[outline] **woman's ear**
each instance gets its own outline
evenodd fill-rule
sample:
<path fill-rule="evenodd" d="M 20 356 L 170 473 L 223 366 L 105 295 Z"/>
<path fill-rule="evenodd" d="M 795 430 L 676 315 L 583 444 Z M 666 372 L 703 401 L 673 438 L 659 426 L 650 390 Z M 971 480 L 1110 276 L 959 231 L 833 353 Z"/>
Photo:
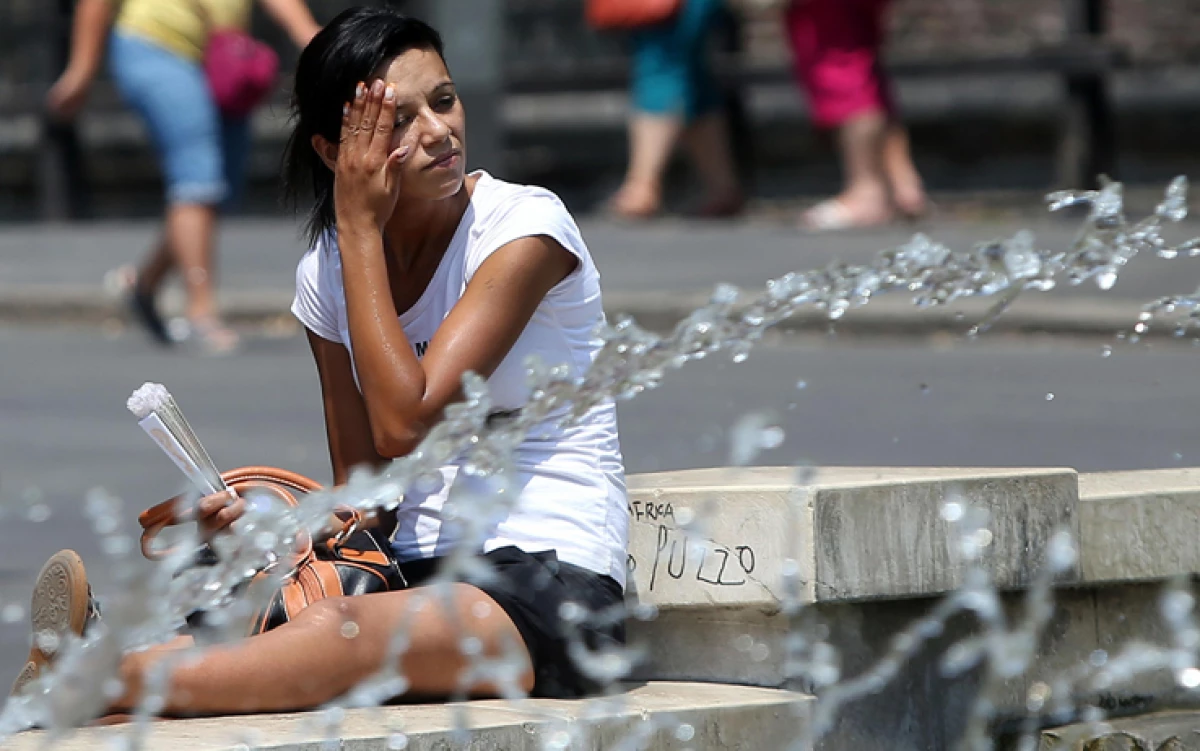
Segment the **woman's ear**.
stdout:
<path fill-rule="evenodd" d="M 318 134 L 312 136 L 311 143 L 312 147 L 323 162 L 331 171 L 335 171 L 339 149 L 337 144 L 332 143 L 322 136 Z"/>

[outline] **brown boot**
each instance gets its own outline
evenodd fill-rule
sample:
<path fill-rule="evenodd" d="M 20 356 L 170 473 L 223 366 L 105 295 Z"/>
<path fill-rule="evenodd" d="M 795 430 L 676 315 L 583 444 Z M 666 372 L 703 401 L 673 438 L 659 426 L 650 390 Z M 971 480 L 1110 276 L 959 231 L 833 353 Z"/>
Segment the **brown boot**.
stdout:
<path fill-rule="evenodd" d="M 61 644 L 69 635 L 82 636 L 89 621 L 99 617 L 99 611 L 92 597 L 83 561 L 73 550 L 62 550 L 55 554 L 44 564 L 35 582 L 30 611 L 32 628 L 31 647 L 26 664 L 14 682 L 10 693 L 16 696 L 39 677 L 43 669 L 53 661 Z"/>

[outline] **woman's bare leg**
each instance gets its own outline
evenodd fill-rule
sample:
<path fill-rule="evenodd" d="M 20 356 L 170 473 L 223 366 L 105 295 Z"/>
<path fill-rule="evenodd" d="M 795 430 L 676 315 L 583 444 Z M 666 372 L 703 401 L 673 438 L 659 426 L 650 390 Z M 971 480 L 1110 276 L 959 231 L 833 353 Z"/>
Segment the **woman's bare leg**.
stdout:
<path fill-rule="evenodd" d="M 187 317 L 192 320 L 216 317 L 216 302 L 213 288 L 214 276 L 214 252 L 216 228 L 218 214 L 216 206 L 201 204 L 174 204 L 168 208 L 165 223 L 166 246 L 182 276 L 187 293 Z"/>
<path fill-rule="evenodd" d="M 908 132 L 902 124 L 893 120 L 889 124 L 884 137 L 883 158 L 883 165 L 889 184 L 894 204 L 899 211 L 906 215 L 915 217 L 924 214 L 927 208 L 927 199 L 922 180 L 912 159 Z"/>
<path fill-rule="evenodd" d="M 684 131 L 684 140 L 689 154 L 704 187 L 705 195 L 702 214 L 729 215 L 740 210 L 743 200 L 739 179 L 730 144 L 729 133 L 724 113 L 717 111 L 701 116 Z"/>
<path fill-rule="evenodd" d="M 163 243 L 149 257 L 143 267 L 143 272 L 151 275 L 147 283 L 155 281 L 154 274 L 159 273 L 157 281 L 161 282 L 162 275 L 173 265 L 181 274 L 187 294 L 186 317 L 206 346 L 216 351 L 228 351 L 235 347 L 239 340 L 237 334 L 222 324 L 218 314 L 215 290 L 216 263 L 215 258 L 216 232 L 219 212 L 217 206 L 205 204 L 177 203 L 167 208 Z M 162 255 L 163 251 L 169 252 L 171 264 Z M 141 291 L 148 291 L 147 287 L 141 287 Z"/>
<path fill-rule="evenodd" d="M 172 672 L 163 713 L 175 715 L 201 715 L 304 710 L 335 699 L 381 668 L 397 629 L 405 628 L 409 643 L 399 665 L 410 686 L 406 695 L 445 699 L 464 689 L 469 696 L 496 696 L 500 687 L 486 682 L 470 686 L 461 685 L 464 671 L 471 665 L 462 648 L 464 638 L 477 638 L 483 656 L 492 659 L 515 653 L 526 660 L 517 685 L 527 693 L 534 686 L 531 661 L 519 631 L 504 611 L 484 592 L 465 583 L 450 585 L 450 610 L 445 596 L 431 588 L 321 600 L 303 611 L 292 621 L 272 631 L 233 644 L 206 649 L 195 658 L 181 660 Z M 129 711 L 139 702 L 150 670 L 163 659 L 180 659 L 176 648 L 129 654 L 120 666 L 127 693 L 110 708 L 112 712 Z"/>
<path fill-rule="evenodd" d="M 168 275 L 175 267 L 175 259 L 171 253 L 167 237 L 164 229 L 164 234 L 159 238 L 146 257 L 137 272 L 136 283 L 139 291 L 152 296 L 156 294 Z"/>
<path fill-rule="evenodd" d="M 643 113 L 634 113 L 629 125 L 630 153 L 626 176 L 623 183 L 612 200 L 611 209 L 619 215 L 630 217 L 645 217 L 656 213 L 661 206 L 663 177 L 676 144 L 683 130 L 683 123 L 678 117 Z"/>

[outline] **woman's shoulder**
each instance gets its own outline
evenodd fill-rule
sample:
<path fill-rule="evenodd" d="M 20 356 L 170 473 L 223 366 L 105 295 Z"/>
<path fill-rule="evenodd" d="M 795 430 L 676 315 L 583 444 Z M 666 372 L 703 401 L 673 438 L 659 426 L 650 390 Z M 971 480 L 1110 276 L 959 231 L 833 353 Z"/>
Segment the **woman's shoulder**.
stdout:
<path fill-rule="evenodd" d="M 525 217 L 539 216 L 544 219 L 553 219 L 573 221 L 569 211 L 559 196 L 552 191 L 540 186 L 515 183 L 496 178 L 485 172 L 479 172 L 472 203 L 475 210 L 475 223 L 477 231 L 484 231 L 494 223 Z"/>
<path fill-rule="evenodd" d="M 556 194 L 542 187 L 506 182 L 481 172 L 472 199 L 473 216 L 471 230 L 466 249 L 467 259 L 465 270 L 467 280 L 491 254 L 509 243 L 525 237 L 544 236 L 552 238 L 567 251 L 581 260 L 580 268 L 585 270 L 584 275 L 594 275 L 594 270 L 587 247 L 581 232 L 566 206 Z"/>
<path fill-rule="evenodd" d="M 337 250 L 335 232 L 327 231 L 316 238 L 299 260 L 296 273 L 298 283 L 302 280 L 314 285 L 322 284 L 330 274 L 337 271 L 333 267 L 335 262 L 340 260 Z"/>

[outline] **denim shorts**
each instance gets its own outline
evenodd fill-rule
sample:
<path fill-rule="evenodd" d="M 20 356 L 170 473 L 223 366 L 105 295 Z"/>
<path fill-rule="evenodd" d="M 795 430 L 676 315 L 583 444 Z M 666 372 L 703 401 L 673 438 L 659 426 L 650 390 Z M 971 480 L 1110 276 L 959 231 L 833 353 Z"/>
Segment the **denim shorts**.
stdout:
<path fill-rule="evenodd" d="M 510 545 L 481 555 L 494 575 L 491 581 L 473 584 L 489 596 L 510 618 L 525 642 L 532 661 L 535 678 L 532 696 L 542 698 L 577 698 L 598 694 L 609 688 L 590 675 L 576 660 L 621 649 L 626 643 L 623 588 L 611 578 L 559 560 L 554 550 L 530 554 Z M 420 587 L 435 575 L 444 558 L 426 558 L 398 564 L 409 587 Z M 569 622 L 564 617 L 564 606 L 572 602 L 581 617 Z"/>
<path fill-rule="evenodd" d="M 168 204 L 232 205 L 239 197 L 244 179 L 250 134 L 248 120 L 223 119 L 216 107 L 203 70 L 200 65 L 141 37 L 117 30 L 110 39 L 109 62 L 112 77 L 125 102 L 140 115 L 155 145 L 162 169 Z"/>
<path fill-rule="evenodd" d="M 632 36 L 633 47 L 631 91 L 634 107 L 641 112 L 662 115 L 674 115 L 690 122 L 719 108 L 722 100 L 719 85 L 710 68 L 708 60 L 708 43 L 710 34 L 720 20 L 721 0 L 685 0 L 676 16 L 664 23 L 636 30 Z"/>

